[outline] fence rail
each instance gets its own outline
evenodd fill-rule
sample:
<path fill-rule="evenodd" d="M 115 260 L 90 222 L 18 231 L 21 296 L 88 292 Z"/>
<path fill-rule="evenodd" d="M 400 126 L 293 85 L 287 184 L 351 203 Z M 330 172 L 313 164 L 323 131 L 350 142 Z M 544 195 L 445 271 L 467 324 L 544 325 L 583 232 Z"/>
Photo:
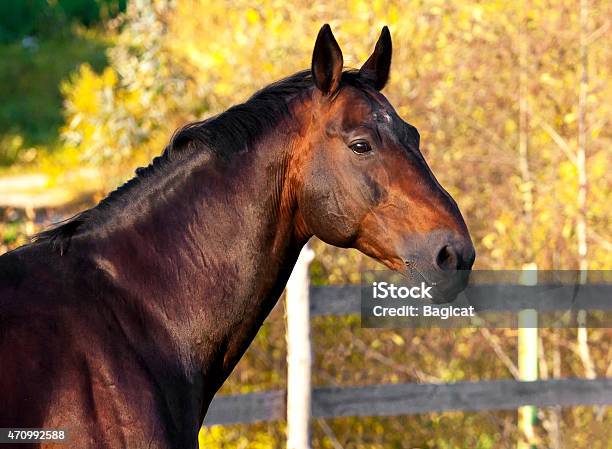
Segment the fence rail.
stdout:
<path fill-rule="evenodd" d="M 575 290 L 567 285 L 534 286 L 518 285 L 485 285 L 471 286 L 469 293 L 469 304 L 474 306 L 476 310 L 517 312 L 524 309 L 533 308 L 536 299 L 538 311 L 561 311 L 570 309 L 577 310 L 612 310 L 612 285 L 606 284 L 577 285 Z M 314 286 L 310 288 L 310 310 L 311 316 L 320 316 L 327 315 L 340 316 L 360 313 L 361 301 L 361 285 L 344 285 L 342 286 Z"/>
<path fill-rule="evenodd" d="M 470 382 L 459 382 L 448 384 L 391 384 L 356 387 L 323 387 L 313 389 L 312 416 L 322 418 L 357 416 L 389 416 L 458 410 L 462 411 L 509 410 L 525 405 L 546 406 L 603 405 L 612 403 L 612 378 L 584 379 L 566 378 L 525 382 L 509 380 L 501 380 Z M 249 423 L 282 420 L 285 416 L 285 392 L 281 390 L 228 396 L 218 396 L 213 400 L 204 425 Z"/>
<path fill-rule="evenodd" d="M 441 384 L 391 384 L 354 387 L 326 387 L 314 388 L 312 394 L 312 416 L 324 418 L 346 416 L 388 416 L 456 410 L 469 411 L 515 409 L 523 405 L 546 406 L 601 405 L 612 404 L 612 378 L 583 379 L 566 378 L 526 382 L 510 380 L 498 380 Z M 233 424 L 281 420 L 286 418 L 286 393 L 283 389 L 249 394 L 217 396 L 212 402 L 203 425 Z M 517 312 L 534 304 L 525 302 L 524 297 L 534 297 L 534 288 L 538 288 L 538 310 L 565 310 L 569 307 L 567 301 L 559 301 L 559 290 L 553 286 L 539 287 L 520 285 L 503 286 L 483 285 L 472 287 L 470 301 L 476 308 L 483 304 L 489 310 Z M 310 316 L 334 315 L 339 316 L 360 313 L 361 286 L 357 285 L 343 286 L 317 286 L 309 288 Z M 595 310 L 612 310 L 611 286 L 607 284 L 578 286 L 571 299 L 572 309 Z"/>

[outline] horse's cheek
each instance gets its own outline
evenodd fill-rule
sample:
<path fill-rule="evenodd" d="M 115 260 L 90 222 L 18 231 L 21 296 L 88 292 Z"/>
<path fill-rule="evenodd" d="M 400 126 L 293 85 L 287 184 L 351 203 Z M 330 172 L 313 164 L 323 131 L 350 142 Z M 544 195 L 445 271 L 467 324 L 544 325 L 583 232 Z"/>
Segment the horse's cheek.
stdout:
<path fill-rule="evenodd" d="M 325 242 L 337 246 L 344 247 L 350 245 L 358 230 L 360 210 L 346 193 L 339 189 L 334 181 L 332 185 L 328 183 L 326 188 L 324 183 L 313 183 L 310 188 L 305 190 L 300 206 L 305 220 L 311 232 Z"/>

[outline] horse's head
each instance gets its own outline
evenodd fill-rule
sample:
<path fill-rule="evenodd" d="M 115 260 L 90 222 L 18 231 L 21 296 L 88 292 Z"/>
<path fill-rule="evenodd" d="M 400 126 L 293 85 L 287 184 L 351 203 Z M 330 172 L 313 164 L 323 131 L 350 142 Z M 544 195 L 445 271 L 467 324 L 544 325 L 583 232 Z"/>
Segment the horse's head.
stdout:
<path fill-rule="evenodd" d="M 325 25 L 320 31 L 315 44 L 312 62 L 312 75 L 315 86 L 312 102 L 312 121 L 310 131 L 306 134 L 301 171 L 302 175 L 298 204 L 302 220 L 309 233 L 332 245 L 356 248 L 395 270 L 414 269 L 437 287 L 439 294 L 444 298 L 451 299 L 464 288 L 475 257 L 475 251 L 466 225 L 455 201 L 438 183 L 419 150 L 419 135 L 416 128 L 402 120 L 388 101 L 380 92 L 388 80 L 392 49 L 390 32 L 384 28 L 373 53 L 359 71 L 343 72 L 343 59 L 341 51 L 329 27 Z"/>

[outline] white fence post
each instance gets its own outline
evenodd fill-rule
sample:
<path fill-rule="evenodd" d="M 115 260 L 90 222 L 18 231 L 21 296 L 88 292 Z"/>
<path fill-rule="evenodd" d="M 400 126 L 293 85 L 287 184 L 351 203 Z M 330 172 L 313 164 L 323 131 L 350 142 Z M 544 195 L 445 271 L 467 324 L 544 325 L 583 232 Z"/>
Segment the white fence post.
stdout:
<path fill-rule="evenodd" d="M 518 365 L 520 381 L 538 381 L 538 348 L 539 344 L 538 329 L 538 315 L 536 310 L 532 309 L 527 309 L 519 312 L 518 317 Z M 537 414 L 537 410 L 535 406 L 529 405 L 518 408 L 518 417 L 519 439 L 517 446 L 518 449 L 535 449 L 535 433 L 534 426 Z M 524 264 L 522 274 L 521 285 L 537 285 L 538 270 L 535 263 Z"/>
<path fill-rule="evenodd" d="M 310 449 L 311 384 L 311 357 L 309 291 L 309 265 L 315 255 L 312 250 L 307 244 L 303 249 L 293 270 L 286 287 L 287 359 L 288 370 L 287 379 L 287 449 Z"/>

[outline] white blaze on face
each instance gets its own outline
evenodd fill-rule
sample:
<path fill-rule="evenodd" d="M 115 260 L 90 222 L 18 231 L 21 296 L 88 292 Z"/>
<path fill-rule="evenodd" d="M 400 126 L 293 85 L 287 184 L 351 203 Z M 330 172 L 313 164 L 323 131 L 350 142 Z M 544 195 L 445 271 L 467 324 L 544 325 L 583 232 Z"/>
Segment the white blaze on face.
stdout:
<path fill-rule="evenodd" d="M 392 119 L 391 118 L 391 117 L 386 111 L 382 110 L 383 111 L 378 111 L 373 114 L 375 122 L 376 121 L 383 121 L 390 124 Z"/>

